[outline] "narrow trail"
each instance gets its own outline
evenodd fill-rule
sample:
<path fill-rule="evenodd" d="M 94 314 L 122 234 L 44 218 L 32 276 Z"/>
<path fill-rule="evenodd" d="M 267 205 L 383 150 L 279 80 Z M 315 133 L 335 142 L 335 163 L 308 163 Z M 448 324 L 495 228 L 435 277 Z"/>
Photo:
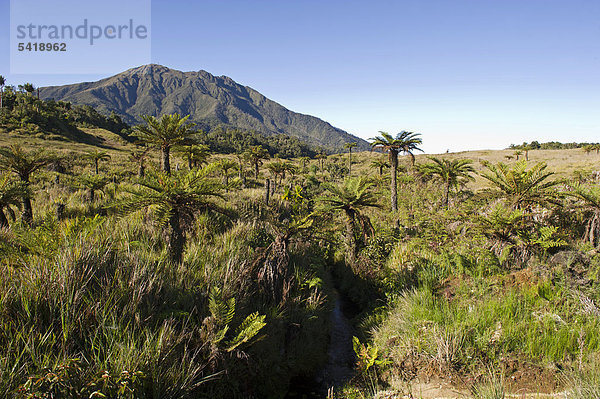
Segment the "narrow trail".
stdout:
<path fill-rule="evenodd" d="M 342 386 L 351 379 L 354 374 L 354 369 L 355 355 L 353 349 L 352 339 L 354 335 L 354 330 L 346 313 L 348 305 L 347 301 L 341 296 L 339 292 L 335 291 L 334 307 L 331 316 L 331 323 L 330 342 L 328 350 L 328 362 L 319 374 L 318 379 L 321 384 L 326 390 L 332 387 L 337 388 Z"/>
<path fill-rule="evenodd" d="M 309 381 L 302 381 L 293 386 L 286 397 L 290 399 L 293 398 L 322 399 L 327 397 L 328 391 L 332 388 L 336 390 L 341 387 L 353 377 L 354 373 L 353 367 L 355 362 L 355 355 L 353 350 L 352 339 L 355 334 L 354 329 L 350 321 L 352 305 L 335 289 L 333 298 L 334 304 L 333 310 L 330 315 L 330 340 L 327 353 L 327 362 L 322 369 L 317 372 L 313 379 Z"/>

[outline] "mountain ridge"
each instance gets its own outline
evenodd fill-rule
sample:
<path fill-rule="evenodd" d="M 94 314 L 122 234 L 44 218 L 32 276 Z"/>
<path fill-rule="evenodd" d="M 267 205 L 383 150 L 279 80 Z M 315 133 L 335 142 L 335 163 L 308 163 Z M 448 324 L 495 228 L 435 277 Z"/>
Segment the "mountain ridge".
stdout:
<path fill-rule="evenodd" d="M 40 88 L 40 98 L 69 101 L 75 104 L 90 105 L 102 113 L 109 114 L 113 112 L 130 124 L 136 124 L 142 122 L 141 116 L 177 113 L 190 116 L 189 120 L 198 124 L 200 128 L 208 130 L 218 125 L 223 125 L 248 130 L 253 130 L 266 135 L 283 134 L 295 137 L 312 145 L 320 146 L 330 151 L 342 151 L 345 143 L 354 141 L 358 142 L 359 149 L 368 149 L 368 142 L 333 126 L 320 118 L 292 111 L 263 95 L 252 87 L 241 85 L 228 76 L 215 76 L 204 70 L 184 72 L 156 64 L 149 64 L 127 70 L 116 75 L 93 82 L 85 82 L 61 86 L 52 86 Z"/>

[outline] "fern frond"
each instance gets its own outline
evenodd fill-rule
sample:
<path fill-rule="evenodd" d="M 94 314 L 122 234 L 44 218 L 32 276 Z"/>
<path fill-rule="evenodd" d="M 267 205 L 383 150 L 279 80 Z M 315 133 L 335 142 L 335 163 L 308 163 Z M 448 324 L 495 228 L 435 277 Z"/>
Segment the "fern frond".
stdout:
<path fill-rule="evenodd" d="M 259 315 L 258 312 L 254 312 L 246 317 L 246 318 L 239 327 L 235 330 L 235 337 L 227 343 L 227 351 L 230 352 L 245 343 L 252 339 L 266 324 L 264 321 L 266 316 L 264 315 Z"/>

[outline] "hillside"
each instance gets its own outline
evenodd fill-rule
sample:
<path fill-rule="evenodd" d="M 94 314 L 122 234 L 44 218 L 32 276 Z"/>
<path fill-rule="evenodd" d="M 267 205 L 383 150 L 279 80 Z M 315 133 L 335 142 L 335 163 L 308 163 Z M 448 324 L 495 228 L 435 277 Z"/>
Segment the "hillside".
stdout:
<path fill-rule="evenodd" d="M 83 130 L 97 128 L 109 131 L 119 136 L 124 140 L 133 140 L 129 135 L 130 127 L 115 114 L 107 115 L 101 114 L 88 105 L 73 105 L 67 102 L 45 101 L 39 99 L 35 96 L 27 93 L 15 91 L 13 87 L 6 87 L 3 93 L 3 106 L 0 110 L 0 130 L 15 136 L 34 137 L 55 141 L 78 143 L 102 146 L 102 142 L 92 135 L 88 134 Z"/>
<path fill-rule="evenodd" d="M 295 137 L 310 144 L 323 147 L 331 151 L 341 151 L 345 142 L 357 141 L 362 149 L 368 149 L 366 142 L 318 118 L 290 111 L 281 105 L 267 98 L 257 91 L 249 87 L 240 85 L 227 76 L 215 76 L 203 70 L 196 72 L 182 72 L 158 65 L 151 64 L 131 69 L 119 74 L 99 81 L 40 88 L 40 98 L 68 101 L 77 104 L 89 105 L 107 115 L 114 112 L 129 124 L 140 123 L 142 115 L 157 115 L 175 113 L 183 115 L 191 115 L 190 119 L 204 129 L 220 125 L 255 131 L 265 134 L 283 134 Z"/>

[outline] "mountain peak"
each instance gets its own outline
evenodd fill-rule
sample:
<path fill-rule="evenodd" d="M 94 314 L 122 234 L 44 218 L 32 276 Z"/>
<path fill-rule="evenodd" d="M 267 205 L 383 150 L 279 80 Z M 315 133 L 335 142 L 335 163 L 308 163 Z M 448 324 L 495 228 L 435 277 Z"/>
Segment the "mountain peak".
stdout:
<path fill-rule="evenodd" d="M 123 74 L 140 73 L 144 74 L 160 72 L 164 72 L 175 71 L 165 66 L 158 64 L 147 64 L 141 66 L 132 68 L 124 72 L 123 73 Z"/>
<path fill-rule="evenodd" d="M 368 143 L 313 116 L 296 113 L 265 97 L 254 89 L 239 84 L 228 76 L 215 76 L 204 70 L 193 72 L 183 72 L 157 64 L 148 64 L 133 68 L 111 77 L 95 82 L 40 88 L 40 96 L 44 98 L 67 101 L 77 104 L 89 105 L 106 114 L 113 112 L 122 117 L 127 123 L 134 124 L 142 122 L 141 115 L 156 115 L 178 113 L 182 115 L 190 115 L 190 119 L 202 128 L 207 129 L 220 125 L 255 131 L 266 135 L 281 134 L 292 136 L 313 145 L 321 146 L 331 151 L 342 151 L 345 142 L 356 141 L 361 149 L 368 149 Z"/>

